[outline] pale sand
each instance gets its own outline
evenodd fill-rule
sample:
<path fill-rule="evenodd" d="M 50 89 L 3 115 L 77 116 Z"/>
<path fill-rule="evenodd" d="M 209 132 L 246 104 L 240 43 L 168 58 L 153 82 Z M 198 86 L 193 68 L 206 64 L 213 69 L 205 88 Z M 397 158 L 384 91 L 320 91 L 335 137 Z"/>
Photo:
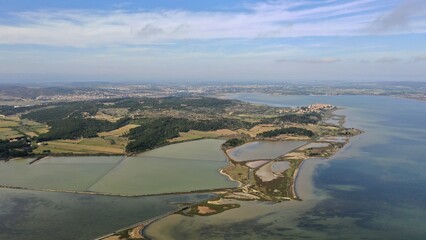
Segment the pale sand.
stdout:
<path fill-rule="evenodd" d="M 235 193 L 229 194 L 225 197 L 232 199 L 247 200 L 256 200 L 260 199 L 259 197 L 248 193 L 237 192 L 233 192 Z"/>
<path fill-rule="evenodd" d="M 276 179 L 281 176 L 283 176 L 281 174 L 290 167 L 290 163 L 287 161 L 281 161 L 279 162 L 271 162 L 264 165 L 255 172 L 256 175 L 264 182 L 272 181 L 272 180 Z"/>
<path fill-rule="evenodd" d="M 248 162 L 246 164 L 247 166 L 253 169 L 255 169 L 269 162 L 269 160 L 258 160 L 260 161 L 256 161 Z"/>
<path fill-rule="evenodd" d="M 274 174 L 272 171 L 272 166 L 274 163 L 275 162 L 271 162 L 266 164 L 265 165 L 258 169 L 255 173 L 263 182 L 266 182 L 271 181 L 279 177 L 279 175 Z"/>
<path fill-rule="evenodd" d="M 145 227 L 142 225 L 140 225 L 135 228 L 133 229 L 132 230 L 129 234 L 129 236 L 133 239 L 140 239 L 144 237 L 140 234 L 141 230 Z"/>
<path fill-rule="evenodd" d="M 293 152 L 286 154 L 284 157 L 287 159 L 304 159 L 308 158 L 304 152 Z"/>
<path fill-rule="evenodd" d="M 198 213 L 202 215 L 213 213 L 214 213 L 217 211 L 206 206 L 198 206 Z"/>

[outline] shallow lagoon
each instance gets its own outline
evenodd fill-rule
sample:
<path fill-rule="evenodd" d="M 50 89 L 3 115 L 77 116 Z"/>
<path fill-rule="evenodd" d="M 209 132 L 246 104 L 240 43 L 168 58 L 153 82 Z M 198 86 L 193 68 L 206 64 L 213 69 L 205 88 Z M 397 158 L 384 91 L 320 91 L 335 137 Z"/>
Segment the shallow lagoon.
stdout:
<path fill-rule="evenodd" d="M 203 140 L 198 140 L 175 144 L 170 145 L 149 151 L 139 154 L 140 157 L 161 158 L 173 159 L 177 160 L 179 159 L 190 160 L 198 160 L 226 162 L 226 157 L 221 149 L 221 145 L 225 142 L 224 140 L 212 139 L 205 139 Z"/>
<path fill-rule="evenodd" d="M 234 160 L 239 162 L 255 160 L 264 159 L 274 159 L 289 152 L 302 146 L 308 142 L 302 141 L 257 141 L 253 142 L 247 143 L 230 150 L 226 153 Z"/>
<path fill-rule="evenodd" d="M 14 160 L 7 162 L 0 162 L 0 185 L 5 186 L 44 189 L 60 190 L 79 191 L 84 191 L 115 167 L 122 157 L 51 157 L 42 159 L 29 166 L 30 159 Z"/>
<path fill-rule="evenodd" d="M 237 183 L 231 181 L 225 176 L 218 171 L 227 164 L 225 156 L 220 147 L 225 142 L 222 140 L 199 140 L 184 143 L 174 144 L 141 154 L 137 157 L 131 157 L 127 158 L 122 162 L 107 175 L 92 186 L 89 190 L 97 192 L 103 192 L 119 194 L 142 195 L 182 192 L 187 192 L 201 190 L 227 188 L 237 187 Z"/>
<path fill-rule="evenodd" d="M 51 157 L 42 159 L 33 164 L 29 165 L 30 160 L 26 159 L 6 162 L 0 162 L 0 185 L 36 189 L 45 189 L 75 191 L 88 191 L 112 194 L 131 195 L 148 195 L 214 189 L 237 187 L 237 183 L 231 181 L 218 171 L 227 164 L 225 155 L 221 149 L 222 140 L 208 139 L 175 144 L 143 153 L 136 157 Z"/>
<path fill-rule="evenodd" d="M 84 195 L 65 193 L 43 192 L 24 190 L 0 189 L 0 239 L 17 240 L 27 239 L 36 240 L 56 239 L 67 240 L 82 240 L 93 239 L 138 222 L 146 220 L 165 213 L 179 208 L 175 205 L 170 204 L 177 202 L 197 202 L 212 196 L 208 194 L 191 194 L 170 196 L 160 196 L 129 198 L 123 197 Z"/>
<path fill-rule="evenodd" d="M 90 191 L 132 195 L 145 195 L 180 192 L 187 192 L 199 190 L 226 188 L 236 187 L 238 183 L 230 181 L 226 176 L 219 173 L 220 168 L 224 167 L 226 163 L 215 161 L 206 161 L 164 158 L 136 157 L 130 157 L 89 189 Z"/>

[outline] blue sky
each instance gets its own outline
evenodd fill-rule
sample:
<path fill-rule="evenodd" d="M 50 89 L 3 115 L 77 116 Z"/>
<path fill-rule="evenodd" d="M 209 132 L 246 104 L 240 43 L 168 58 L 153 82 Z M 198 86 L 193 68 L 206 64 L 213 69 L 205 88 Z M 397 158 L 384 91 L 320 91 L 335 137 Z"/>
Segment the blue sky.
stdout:
<path fill-rule="evenodd" d="M 100 0 L 85 1 L 81 0 L 15 0 L 11 1 L 1 0 L 0 9 L 0 81 L 87 81 L 91 80 L 124 81 L 260 81 L 406 81 L 426 81 L 426 0 L 282 0 L 260 1 L 251 0 L 225 1 L 154 0 L 124 1 Z"/>

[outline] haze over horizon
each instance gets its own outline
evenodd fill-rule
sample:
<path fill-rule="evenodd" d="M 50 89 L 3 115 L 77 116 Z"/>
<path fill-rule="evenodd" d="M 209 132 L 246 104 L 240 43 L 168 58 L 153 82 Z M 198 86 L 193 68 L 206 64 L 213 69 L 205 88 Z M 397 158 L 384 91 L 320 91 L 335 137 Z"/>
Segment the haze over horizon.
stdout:
<path fill-rule="evenodd" d="M 229 1 L 221 0 L 212 2 L 181 0 L 172 2 L 163 0 L 131 1 L 98 0 L 94 1 L 47 1 L 13 0 L 0 4 L 0 82 L 72 81 L 216 81 L 318 81 L 426 81 L 426 0 L 326 0 L 322 1 L 308 0 L 283 0 L 271 1 L 237 0 Z"/>

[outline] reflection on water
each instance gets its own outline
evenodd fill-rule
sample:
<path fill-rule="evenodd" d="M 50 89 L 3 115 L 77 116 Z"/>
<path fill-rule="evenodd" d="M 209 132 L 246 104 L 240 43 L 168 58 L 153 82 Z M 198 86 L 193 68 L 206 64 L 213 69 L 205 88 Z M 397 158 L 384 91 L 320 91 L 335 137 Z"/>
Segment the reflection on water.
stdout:
<path fill-rule="evenodd" d="M 304 161 L 302 175 L 298 177 L 298 192 L 304 200 L 300 202 L 295 201 L 271 204 L 253 202 L 243 203 L 241 208 L 210 217 L 185 218 L 178 216 L 169 217 L 154 224 L 146 231 L 152 236 L 162 236 L 156 239 L 186 239 L 190 238 L 215 239 L 299 239 L 303 238 L 324 239 L 426 239 L 426 187 L 426 147 L 426 102 L 385 97 L 353 96 L 272 96 L 260 94 L 239 94 L 231 97 L 243 100 L 280 106 L 299 106 L 318 102 L 336 105 L 347 108 L 338 113 L 348 115 L 347 126 L 362 129 L 365 133 L 352 139 L 351 144 L 340 151 L 329 161 L 322 160 Z M 311 172 L 315 188 L 309 187 L 310 179 L 306 172 Z M 191 227 L 191 231 L 182 231 Z"/>

